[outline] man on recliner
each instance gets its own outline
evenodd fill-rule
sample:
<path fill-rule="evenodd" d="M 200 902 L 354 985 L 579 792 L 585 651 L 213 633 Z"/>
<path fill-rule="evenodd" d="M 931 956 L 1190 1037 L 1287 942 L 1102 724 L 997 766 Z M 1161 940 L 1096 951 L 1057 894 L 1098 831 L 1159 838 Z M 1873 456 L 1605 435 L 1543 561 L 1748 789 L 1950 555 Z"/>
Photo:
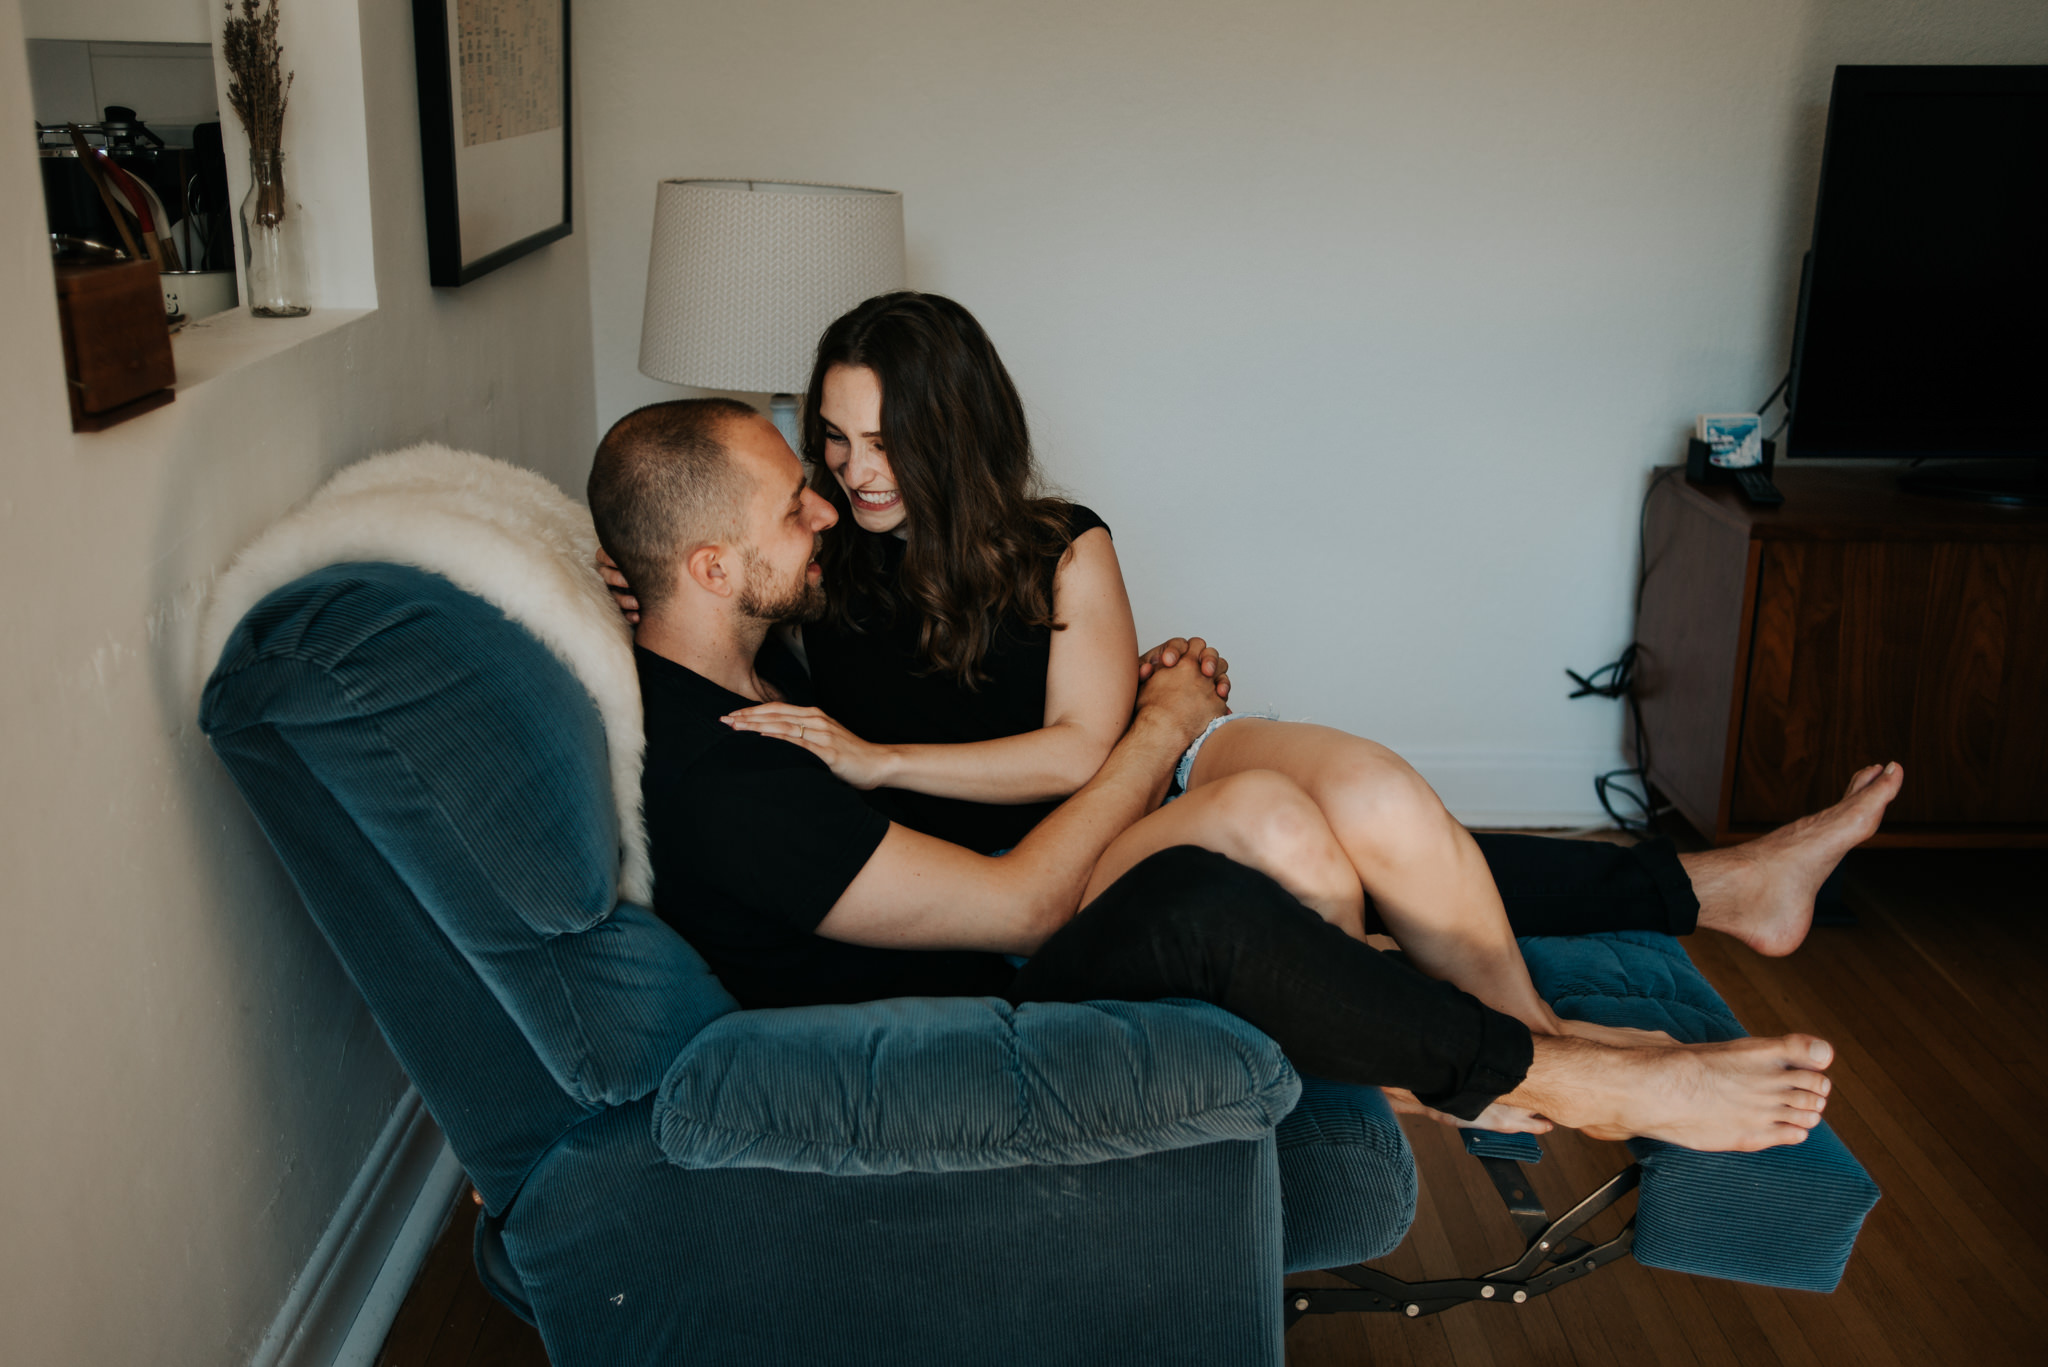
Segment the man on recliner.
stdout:
<path fill-rule="evenodd" d="M 770 627 L 820 610 L 818 539 L 837 516 L 805 483 L 801 464 L 770 422 L 722 400 L 691 400 L 645 408 L 616 424 L 597 451 L 588 495 L 602 545 L 634 574 L 641 615 L 635 638 L 648 737 L 643 784 L 657 912 L 692 943 L 743 1006 L 761 1007 L 930 995 L 998 995 L 1013 1002 L 1188 998 L 1212 1002 L 1268 1033 L 1303 1071 L 1334 1080 L 1404 1090 L 1445 1116 L 1507 1128 L 1547 1129 L 1553 1121 L 1608 1139 L 1640 1134 L 1702 1150 L 1753 1150 L 1800 1141 L 1822 1116 L 1832 1047 L 1807 1034 L 1691 1046 L 1653 1040 L 1628 1047 L 1542 1034 L 1330 925 L 1263 874 L 1191 845 L 1153 854 L 1076 911 L 1091 871 L 1112 839 L 1161 802 L 1180 753 L 1223 708 L 1212 681 L 1191 661 L 1156 670 L 1140 691 L 1133 723 L 1097 774 L 1003 857 L 987 857 L 903 827 L 802 747 L 728 728 L 720 718 L 763 701 L 809 702 L 806 674 Z M 1535 927 L 1502 888 L 1518 932 L 1558 934 L 1640 927 L 1687 933 L 1695 920 L 1752 941 L 1782 938 L 1787 885 L 1804 900 L 1847 845 L 1824 819 L 1754 851 L 1635 872 L 1633 907 L 1610 896 L 1576 911 L 1564 890 L 1591 866 L 1635 853 L 1530 839 L 1517 848 L 1517 880 L 1542 888 L 1547 906 Z"/>

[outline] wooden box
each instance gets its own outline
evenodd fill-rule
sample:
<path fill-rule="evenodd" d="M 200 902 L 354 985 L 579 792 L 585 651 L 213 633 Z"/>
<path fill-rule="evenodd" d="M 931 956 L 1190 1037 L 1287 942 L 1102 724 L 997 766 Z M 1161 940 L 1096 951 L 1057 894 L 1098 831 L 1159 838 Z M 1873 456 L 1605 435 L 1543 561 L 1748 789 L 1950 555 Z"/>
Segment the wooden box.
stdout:
<path fill-rule="evenodd" d="M 1638 621 L 1638 684 L 1651 782 L 1695 828 L 1722 845 L 1740 842 L 1838 799 L 1850 774 L 1865 764 L 1895 759 L 1905 765 L 1906 779 L 1875 845 L 2048 845 L 2048 513 L 1902 493 L 1892 469 L 1780 464 L 1774 477 L 1786 501 L 1777 509 L 1750 508 L 1730 486 L 1696 487 L 1671 472 L 1652 491 L 1645 518 L 1645 575 Z"/>
<path fill-rule="evenodd" d="M 172 401 L 175 368 L 157 268 L 148 261 L 109 264 L 56 264 L 56 283 L 73 431 L 97 431 Z"/>

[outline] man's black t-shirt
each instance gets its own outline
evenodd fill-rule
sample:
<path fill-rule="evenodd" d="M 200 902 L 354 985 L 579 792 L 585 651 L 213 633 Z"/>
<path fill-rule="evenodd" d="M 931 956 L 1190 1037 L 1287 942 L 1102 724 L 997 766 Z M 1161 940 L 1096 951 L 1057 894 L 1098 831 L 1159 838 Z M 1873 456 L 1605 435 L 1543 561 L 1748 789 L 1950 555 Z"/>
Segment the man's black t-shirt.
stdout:
<path fill-rule="evenodd" d="M 891 819 L 796 743 L 729 729 L 718 718 L 754 704 L 674 662 L 636 646 L 646 728 L 643 794 L 655 883 L 655 911 L 699 951 L 735 998 L 748 1007 L 868 1001 L 898 996 L 1002 994 L 1015 973 L 1003 956 L 992 953 L 879 949 L 853 945 L 815 935 L 816 927 L 882 842 Z M 757 670 L 793 704 L 811 705 L 808 679 L 785 647 L 772 636 L 757 659 Z"/>

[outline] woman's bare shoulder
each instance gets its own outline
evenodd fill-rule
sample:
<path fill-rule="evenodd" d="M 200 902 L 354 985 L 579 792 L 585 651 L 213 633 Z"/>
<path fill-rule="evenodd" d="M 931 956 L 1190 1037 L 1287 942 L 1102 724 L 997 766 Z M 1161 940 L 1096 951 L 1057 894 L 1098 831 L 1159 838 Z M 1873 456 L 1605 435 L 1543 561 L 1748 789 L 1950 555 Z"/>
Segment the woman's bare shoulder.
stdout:
<path fill-rule="evenodd" d="M 1114 575 L 1120 580 L 1120 569 L 1108 528 L 1098 525 L 1082 533 L 1073 540 L 1062 554 L 1057 571 L 1056 586 L 1065 584 L 1070 578 L 1077 575 L 1083 580 L 1090 580 L 1106 574 Z"/>

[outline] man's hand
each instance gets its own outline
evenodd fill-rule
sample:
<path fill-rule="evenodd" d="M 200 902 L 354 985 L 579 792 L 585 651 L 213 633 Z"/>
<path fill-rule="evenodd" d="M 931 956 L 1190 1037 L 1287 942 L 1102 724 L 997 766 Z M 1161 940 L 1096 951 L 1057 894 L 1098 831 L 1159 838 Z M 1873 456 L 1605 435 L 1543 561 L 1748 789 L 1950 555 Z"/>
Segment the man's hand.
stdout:
<path fill-rule="evenodd" d="M 803 747 L 821 759 L 837 778 L 857 789 L 870 790 L 888 782 L 892 747 L 866 742 L 817 708 L 777 702 L 762 704 L 736 711 L 720 719 L 730 728 L 775 737 Z"/>
<path fill-rule="evenodd" d="M 1230 690 L 1227 661 L 1201 638 L 1174 638 L 1145 652 L 1139 660 L 1139 677 L 1141 682 L 1148 680 L 1161 667 L 1172 668 L 1185 658 L 1197 663 L 1203 676 L 1212 679 L 1217 697 L 1227 701 Z"/>
<path fill-rule="evenodd" d="M 629 624 L 637 624 L 640 619 L 638 600 L 631 592 L 629 583 L 613 559 L 600 547 L 596 553 L 595 561 L 598 572 L 612 594 L 618 607 Z"/>
<path fill-rule="evenodd" d="M 1229 712 L 1210 679 L 1204 676 L 1191 655 L 1181 654 L 1176 665 L 1160 664 L 1150 671 L 1138 694 L 1136 723 L 1151 717 L 1183 734 L 1182 747 L 1193 741 L 1210 722 Z"/>

